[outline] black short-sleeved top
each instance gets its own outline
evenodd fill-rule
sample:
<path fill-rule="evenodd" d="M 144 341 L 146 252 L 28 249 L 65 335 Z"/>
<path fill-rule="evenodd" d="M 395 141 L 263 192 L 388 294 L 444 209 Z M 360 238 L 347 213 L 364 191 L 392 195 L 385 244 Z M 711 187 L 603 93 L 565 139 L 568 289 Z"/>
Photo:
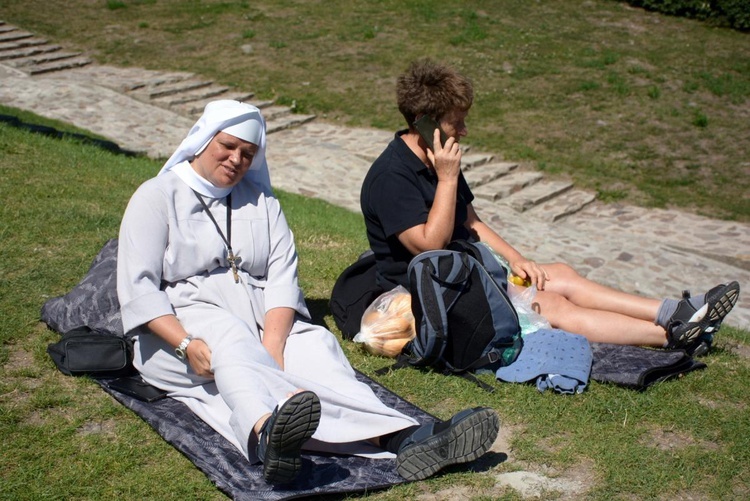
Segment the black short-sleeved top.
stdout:
<path fill-rule="evenodd" d="M 371 166 L 363 182 L 360 199 L 370 246 L 375 255 L 378 285 L 387 291 L 400 284 L 408 288 L 406 272 L 413 255 L 398 241 L 397 234 L 412 227 L 426 223 L 434 200 L 438 181 L 435 173 L 416 156 L 401 138 L 406 130 L 397 133 L 394 139 Z M 454 228 L 452 239 L 470 239 L 470 233 L 464 225 L 468 212 L 468 205 L 475 198 L 461 172 L 459 176 Z"/>

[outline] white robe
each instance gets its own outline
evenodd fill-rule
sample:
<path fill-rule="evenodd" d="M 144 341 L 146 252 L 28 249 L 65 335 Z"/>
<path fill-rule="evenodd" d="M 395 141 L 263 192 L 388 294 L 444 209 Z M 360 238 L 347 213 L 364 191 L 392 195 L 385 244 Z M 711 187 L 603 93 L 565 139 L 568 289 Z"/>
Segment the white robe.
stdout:
<path fill-rule="evenodd" d="M 225 244 L 194 193 L 174 172 L 166 172 L 144 183 L 133 196 L 125 212 L 120 230 L 118 264 L 118 293 L 126 333 L 162 315 L 175 314 L 189 334 L 206 342 L 212 353 L 211 362 L 215 380 L 197 376 L 186 361 L 177 358 L 171 345 L 143 328 L 137 330 L 134 363 L 146 381 L 171 393 L 254 461 L 254 448 L 248 441 L 254 424 L 297 388 L 312 390 L 320 397 L 322 412 L 320 425 L 306 448 L 365 454 L 374 452 L 360 442 L 417 424 L 415 420 L 383 405 L 366 384 L 358 382 L 335 337 L 328 330 L 305 321 L 309 316 L 297 278 L 297 257 L 292 235 L 276 198 L 245 179 L 232 189 L 231 242 L 235 255 L 240 257 L 238 285 L 227 262 Z M 285 348 L 283 372 L 261 344 L 265 312 L 276 307 L 291 307 L 298 312 Z M 222 231 L 226 237 L 226 199 L 204 198 Z"/>

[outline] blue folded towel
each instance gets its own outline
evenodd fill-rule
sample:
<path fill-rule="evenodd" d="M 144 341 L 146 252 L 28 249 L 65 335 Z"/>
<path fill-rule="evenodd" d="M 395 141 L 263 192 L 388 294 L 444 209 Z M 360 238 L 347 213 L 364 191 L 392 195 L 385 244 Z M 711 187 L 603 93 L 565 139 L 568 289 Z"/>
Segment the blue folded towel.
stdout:
<path fill-rule="evenodd" d="M 587 339 L 583 336 L 556 329 L 540 329 L 523 337 L 523 347 L 517 359 L 511 364 L 496 371 L 497 379 L 508 382 L 527 382 L 535 379 L 538 390 L 542 392 L 550 388 L 559 393 L 569 394 L 582 393 L 586 388 L 590 375 L 593 357 L 591 347 Z"/>

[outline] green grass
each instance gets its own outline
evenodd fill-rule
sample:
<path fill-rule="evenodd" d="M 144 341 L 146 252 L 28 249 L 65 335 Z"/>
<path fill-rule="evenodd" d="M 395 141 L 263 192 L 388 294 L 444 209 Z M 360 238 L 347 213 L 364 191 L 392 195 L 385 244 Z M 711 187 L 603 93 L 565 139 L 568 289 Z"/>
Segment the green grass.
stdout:
<path fill-rule="evenodd" d="M 0 124 L 0 237 L 0 434 L 3 438 L 3 452 L 0 456 L 0 499 L 224 499 L 223 495 L 189 462 L 132 413 L 112 400 L 91 381 L 62 376 L 45 353 L 46 345 L 58 337 L 38 322 L 40 309 L 46 299 L 66 293 L 82 278 L 95 255 L 107 240 L 117 236 L 120 217 L 131 194 L 141 182 L 157 173 L 160 166 L 149 159 L 120 156 L 74 141 L 53 139 Z M 493 395 L 462 379 L 406 369 L 375 379 L 442 419 L 467 406 L 486 405 L 497 410 L 512 440 L 507 450 L 477 462 L 475 474 L 458 467 L 437 478 L 372 494 L 372 499 L 413 499 L 432 491 L 464 489 L 477 499 L 516 498 L 512 492 L 495 486 L 494 475 L 521 469 L 580 480 L 587 486 L 589 499 L 675 499 L 679 498 L 746 499 L 750 494 L 750 397 L 742 383 L 750 378 L 750 362 L 729 347 L 750 342 L 749 333 L 724 327 L 716 350 L 705 359 L 710 368 L 639 393 L 593 382 L 584 394 L 566 397 L 550 393 L 540 394 L 530 385 L 497 384 Z M 326 305 L 337 274 L 366 247 L 361 216 L 320 201 L 286 193 L 278 193 L 299 247 L 301 280 L 315 321 L 336 331 Z M 353 365 L 369 375 L 392 361 L 363 354 L 352 342 L 341 342 Z M 493 385 L 490 375 L 482 378 Z"/>
<path fill-rule="evenodd" d="M 328 0 L 324 2 L 213 0 L 182 0 L 93 2 L 86 0 L 5 0 L 0 8 L 1 18 L 73 49 L 82 49 L 101 63 L 161 70 L 185 70 L 257 93 L 258 99 L 280 98 L 296 104 L 296 110 L 338 124 L 394 129 L 403 125 L 394 103 L 395 79 L 415 57 L 428 56 L 454 65 L 475 82 L 476 102 L 468 121 L 469 139 L 476 148 L 512 160 L 545 165 L 545 172 L 574 179 L 578 186 L 603 192 L 619 191 L 626 202 L 659 207 L 677 207 L 717 217 L 750 222 L 749 179 L 746 154 L 750 149 L 750 41 L 747 34 L 694 21 L 647 12 L 613 0 L 528 1 L 524 0 L 441 2 L 429 0 Z M 664 177 L 686 179 L 675 189 Z M 689 165 L 699 166 L 695 176 L 687 175 Z M 249 43 L 253 50 L 240 50 Z"/>

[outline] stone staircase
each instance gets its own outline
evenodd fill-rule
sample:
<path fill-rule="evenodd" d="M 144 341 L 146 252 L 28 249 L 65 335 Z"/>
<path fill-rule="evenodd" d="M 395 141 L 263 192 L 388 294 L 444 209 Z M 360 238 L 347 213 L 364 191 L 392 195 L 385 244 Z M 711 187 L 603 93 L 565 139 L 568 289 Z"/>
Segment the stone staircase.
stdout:
<path fill-rule="evenodd" d="M 267 131 L 271 133 L 300 125 L 314 119 L 314 115 L 295 114 L 290 107 L 275 105 L 273 101 L 253 101 L 253 92 L 238 91 L 187 72 L 149 72 L 137 69 L 134 77 L 132 72 L 114 73 L 107 67 L 100 70 L 91 69 L 89 73 L 97 83 L 126 94 L 137 100 L 166 109 L 190 118 L 198 118 L 207 103 L 216 99 L 233 99 L 250 103 L 262 110 L 267 122 Z M 0 63 L 13 68 L 29 76 L 35 76 L 79 68 L 89 65 L 94 66 L 93 61 L 80 53 L 64 51 L 61 46 L 49 43 L 46 39 L 36 38 L 34 34 L 0 21 Z"/>
<path fill-rule="evenodd" d="M 194 119 L 200 116 L 206 103 L 216 99 L 233 99 L 251 103 L 262 110 L 270 133 L 300 126 L 314 119 L 314 115 L 296 114 L 290 107 L 277 105 L 272 101 L 254 100 L 255 94 L 222 85 L 189 72 L 170 72 L 152 71 L 134 68 L 117 68 L 97 65 L 80 53 L 69 52 L 31 33 L 0 21 L 0 64 L 11 67 L 31 77 L 45 78 L 52 74 L 68 73 L 79 79 L 110 89 L 136 100 Z M 464 174 L 477 199 L 486 201 L 504 212 L 507 207 L 518 213 L 550 222 L 559 220 L 578 211 L 595 200 L 595 194 L 575 189 L 572 182 L 545 179 L 543 173 L 522 167 L 517 163 L 494 160 L 493 154 L 475 153 L 465 144 L 463 162 Z"/>
<path fill-rule="evenodd" d="M 16 69 L 31 76 L 45 73 L 80 67 L 89 64 L 93 61 L 77 52 L 64 51 L 61 46 L 50 43 L 45 39 L 35 37 L 34 34 L 17 28 L 0 20 L 0 62 Z"/>
<path fill-rule="evenodd" d="M 270 133 L 298 126 L 314 119 L 316 115 L 296 114 L 290 107 L 275 105 L 274 101 L 266 100 L 259 101 L 254 99 L 254 93 L 241 91 L 204 79 L 191 73 L 165 73 L 154 74 L 149 77 L 131 82 L 125 86 L 121 85 L 119 90 L 137 100 L 161 107 L 190 118 L 198 118 L 208 102 L 218 99 L 231 99 L 250 103 L 262 110 L 267 123 L 267 132 Z"/>
<path fill-rule="evenodd" d="M 595 194 L 575 188 L 571 181 L 546 180 L 543 173 L 533 170 L 520 168 L 518 163 L 499 161 L 495 161 L 493 155 L 473 153 L 469 151 L 462 159 L 462 166 L 466 180 L 477 198 L 510 208 L 517 212 L 551 222 L 557 221 L 582 209 L 596 199 Z"/>

